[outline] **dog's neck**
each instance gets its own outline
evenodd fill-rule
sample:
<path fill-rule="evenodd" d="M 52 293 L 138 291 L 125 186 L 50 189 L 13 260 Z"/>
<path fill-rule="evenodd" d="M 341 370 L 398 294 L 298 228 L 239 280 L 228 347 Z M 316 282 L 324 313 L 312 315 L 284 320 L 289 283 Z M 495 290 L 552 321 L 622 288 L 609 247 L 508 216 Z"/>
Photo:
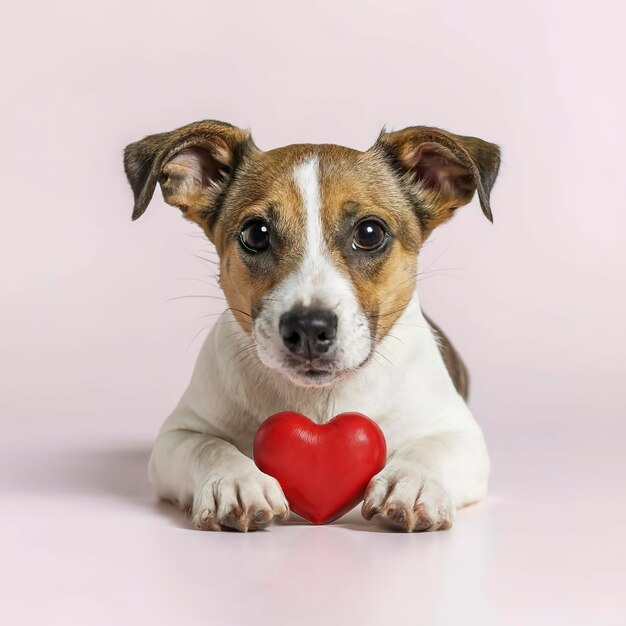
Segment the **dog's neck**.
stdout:
<path fill-rule="evenodd" d="M 416 290 L 410 301 L 390 331 L 376 347 L 370 360 L 361 368 L 345 378 L 323 387 L 304 387 L 296 384 L 278 372 L 266 367 L 252 351 L 254 347 L 252 339 L 244 330 L 232 336 L 233 323 L 221 323 L 217 330 L 219 345 L 230 345 L 227 351 L 234 354 L 247 351 L 250 356 L 244 360 L 234 364 L 229 372 L 230 384 L 244 394 L 246 389 L 263 389 L 262 393 L 255 392 L 255 400 L 241 398 L 246 406 L 253 406 L 261 419 L 279 410 L 291 410 L 301 412 L 319 423 L 324 423 L 341 411 L 359 411 L 365 413 L 381 413 L 394 402 L 393 390 L 399 388 L 406 373 L 407 363 L 413 365 L 422 358 L 432 358 L 433 349 L 437 350 L 436 339 L 422 312 Z M 226 311 L 222 320 L 235 322 L 231 312 Z M 386 389 L 388 393 L 381 393 L 381 389 Z"/>

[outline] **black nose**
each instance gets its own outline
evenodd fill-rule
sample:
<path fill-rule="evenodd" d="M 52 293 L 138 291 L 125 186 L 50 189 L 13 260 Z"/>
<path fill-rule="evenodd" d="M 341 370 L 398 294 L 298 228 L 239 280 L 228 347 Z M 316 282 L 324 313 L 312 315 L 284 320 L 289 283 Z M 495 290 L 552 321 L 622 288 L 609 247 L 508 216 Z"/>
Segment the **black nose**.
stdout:
<path fill-rule="evenodd" d="M 293 353 L 297 355 L 312 358 L 319 356 L 327 352 L 334 342 L 337 329 L 337 316 L 329 310 L 314 309 L 287 312 L 280 317 L 279 330 L 285 346 Z"/>

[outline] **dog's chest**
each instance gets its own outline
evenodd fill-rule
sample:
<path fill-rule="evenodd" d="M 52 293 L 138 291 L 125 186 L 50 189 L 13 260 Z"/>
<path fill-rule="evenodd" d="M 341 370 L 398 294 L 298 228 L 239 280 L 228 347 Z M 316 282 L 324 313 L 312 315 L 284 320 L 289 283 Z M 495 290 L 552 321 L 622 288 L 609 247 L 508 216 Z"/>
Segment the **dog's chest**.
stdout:
<path fill-rule="evenodd" d="M 420 359 L 414 359 L 396 368 L 379 366 L 369 367 L 358 373 L 348 382 L 331 391 L 310 389 L 286 389 L 279 379 L 276 385 L 268 384 L 257 387 L 257 393 L 248 398 L 247 414 L 241 416 L 233 426 L 237 431 L 236 445 L 251 457 L 254 437 L 259 426 L 266 418 L 275 413 L 287 410 L 301 413 L 317 423 L 326 423 L 334 416 L 344 412 L 357 412 L 368 416 L 380 425 L 386 437 L 389 452 L 393 452 L 411 436 L 420 434 L 433 416 L 445 405 L 452 385 L 432 384 L 434 372 L 422 371 L 428 364 L 420 363 Z"/>
<path fill-rule="evenodd" d="M 230 398 L 222 414 L 221 426 L 235 446 L 251 456 L 254 436 L 261 423 L 272 414 L 288 410 L 301 413 L 318 423 L 324 423 L 343 411 L 364 413 L 379 424 L 385 434 L 390 452 L 396 449 L 410 436 L 423 434 L 431 420 L 457 401 L 458 397 L 448 373 L 433 335 L 419 308 L 415 306 L 401 318 L 402 323 L 393 329 L 393 337 L 383 340 L 368 364 L 346 380 L 330 388 L 308 388 L 295 386 L 280 374 L 262 366 L 241 368 L 227 359 L 220 362 L 213 360 L 206 373 L 212 378 L 222 399 Z"/>

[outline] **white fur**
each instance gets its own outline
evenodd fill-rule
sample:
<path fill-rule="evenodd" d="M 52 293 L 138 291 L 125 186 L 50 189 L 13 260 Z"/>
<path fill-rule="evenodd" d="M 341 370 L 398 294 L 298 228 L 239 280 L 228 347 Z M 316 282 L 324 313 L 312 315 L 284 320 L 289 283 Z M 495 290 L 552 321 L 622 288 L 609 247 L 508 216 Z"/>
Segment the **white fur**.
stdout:
<path fill-rule="evenodd" d="M 267 295 L 262 309 L 254 324 L 254 336 L 259 356 L 264 364 L 292 378 L 292 373 L 285 359 L 290 356 L 279 333 L 278 321 L 281 315 L 299 304 L 305 307 L 312 306 L 332 310 L 338 317 L 335 354 L 333 367 L 340 371 L 345 371 L 361 365 L 369 355 L 371 348 L 371 340 L 366 316 L 359 305 L 351 283 L 330 260 L 330 256 L 322 232 L 319 164 L 317 156 L 312 156 L 294 168 L 293 177 L 300 194 L 306 217 L 305 255 L 299 267 L 271 292 Z"/>

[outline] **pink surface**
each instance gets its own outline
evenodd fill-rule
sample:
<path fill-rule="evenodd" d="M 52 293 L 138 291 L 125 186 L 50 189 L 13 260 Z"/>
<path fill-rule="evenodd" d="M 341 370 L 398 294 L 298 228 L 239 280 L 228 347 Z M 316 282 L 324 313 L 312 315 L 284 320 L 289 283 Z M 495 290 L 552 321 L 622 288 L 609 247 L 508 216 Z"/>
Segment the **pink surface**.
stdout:
<path fill-rule="evenodd" d="M 216 624 L 343 623 L 376 624 L 397 619 L 423 624 L 624 624 L 626 620 L 623 596 L 626 507 L 623 496 L 625 419 L 626 214 L 621 186 L 624 176 L 624 9 L 612 2 L 523 2 L 384 3 L 376 1 L 227 3 L 157 1 L 128 3 L 62 2 L 13 4 L 3 12 L 0 38 L 3 94 L 0 113 L 2 189 L 0 347 L 0 497 L 0 621 L 12 624 L 167 624 L 192 619 Z M 425 309 L 450 335 L 470 366 L 473 382 L 472 405 L 487 435 L 495 465 L 489 501 L 462 513 L 453 531 L 431 535 L 367 532 L 356 516 L 331 527 L 290 526 L 248 536 L 192 532 L 172 509 L 155 503 L 143 474 L 151 440 L 187 382 L 202 337 L 222 307 L 208 244 L 157 197 L 142 220 L 131 224 L 131 194 L 122 172 L 121 151 L 130 140 L 207 117 L 249 126 L 262 149 L 292 142 L 335 142 L 366 149 L 381 129 L 425 123 L 499 142 L 504 162 L 492 197 L 495 225 L 490 226 L 475 203 L 435 234 L 422 253 L 420 290 Z"/>

